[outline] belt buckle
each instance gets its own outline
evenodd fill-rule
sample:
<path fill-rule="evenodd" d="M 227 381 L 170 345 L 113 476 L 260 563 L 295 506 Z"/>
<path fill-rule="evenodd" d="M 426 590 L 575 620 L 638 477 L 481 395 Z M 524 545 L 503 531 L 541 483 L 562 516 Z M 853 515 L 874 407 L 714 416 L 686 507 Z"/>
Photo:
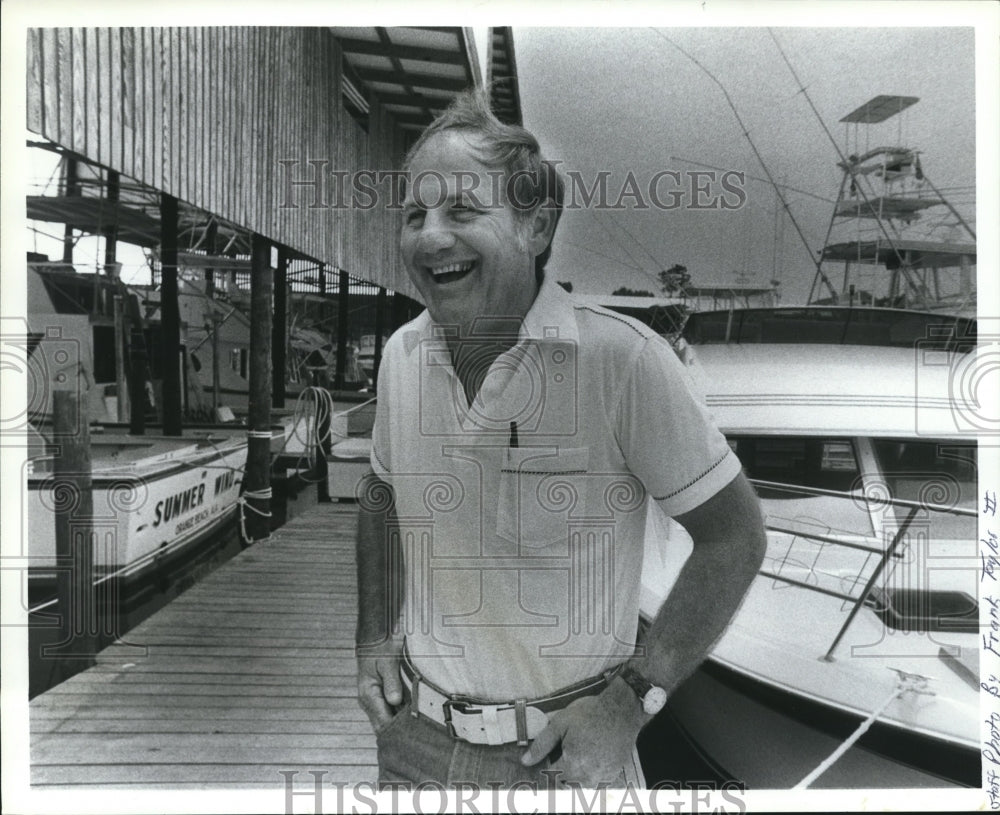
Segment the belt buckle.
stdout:
<path fill-rule="evenodd" d="M 467 707 L 471 701 L 467 698 L 459 696 L 448 696 L 442 703 L 442 709 L 445 727 L 452 738 L 459 738 L 456 732 L 452 719 L 452 707 Z"/>

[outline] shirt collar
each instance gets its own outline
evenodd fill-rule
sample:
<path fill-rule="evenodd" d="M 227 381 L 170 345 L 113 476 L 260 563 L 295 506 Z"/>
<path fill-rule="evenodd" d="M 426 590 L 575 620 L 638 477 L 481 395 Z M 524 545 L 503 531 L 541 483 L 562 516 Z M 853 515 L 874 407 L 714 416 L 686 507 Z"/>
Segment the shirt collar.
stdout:
<path fill-rule="evenodd" d="M 520 335 L 521 340 L 529 339 L 540 340 L 558 340 L 576 343 L 579 339 L 573 297 L 558 284 L 552 275 L 546 274 L 538 293 L 522 324 Z"/>

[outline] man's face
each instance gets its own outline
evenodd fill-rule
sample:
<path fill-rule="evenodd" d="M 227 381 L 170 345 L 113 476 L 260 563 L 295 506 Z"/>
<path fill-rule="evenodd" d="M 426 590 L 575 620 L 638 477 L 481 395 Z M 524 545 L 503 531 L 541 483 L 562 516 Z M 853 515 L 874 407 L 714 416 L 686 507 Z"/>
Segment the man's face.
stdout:
<path fill-rule="evenodd" d="M 447 131 L 433 136 L 414 157 L 409 168 L 410 183 L 404 203 L 401 250 L 407 272 L 424 299 L 433 319 L 439 324 L 462 326 L 465 335 L 478 317 L 512 317 L 520 319 L 528 312 L 536 294 L 534 256 L 547 246 L 548 235 L 538 221 L 547 218 L 547 213 L 522 221 L 503 197 L 505 179 L 478 159 L 481 136 L 467 132 Z"/>

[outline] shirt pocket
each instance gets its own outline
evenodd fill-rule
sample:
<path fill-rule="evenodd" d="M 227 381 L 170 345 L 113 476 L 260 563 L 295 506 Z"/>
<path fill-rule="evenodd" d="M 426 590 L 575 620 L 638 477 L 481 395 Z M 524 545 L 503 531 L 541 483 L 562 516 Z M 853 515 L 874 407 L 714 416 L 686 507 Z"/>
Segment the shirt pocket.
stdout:
<path fill-rule="evenodd" d="M 511 448 L 506 451 L 501 469 L 497 517 L 497 532 L 500 537 L 530 548 L 536 548 L 567 540 L 569 518 L 586 514 L 586 478 L 589 462 L 589 448 Z"/>

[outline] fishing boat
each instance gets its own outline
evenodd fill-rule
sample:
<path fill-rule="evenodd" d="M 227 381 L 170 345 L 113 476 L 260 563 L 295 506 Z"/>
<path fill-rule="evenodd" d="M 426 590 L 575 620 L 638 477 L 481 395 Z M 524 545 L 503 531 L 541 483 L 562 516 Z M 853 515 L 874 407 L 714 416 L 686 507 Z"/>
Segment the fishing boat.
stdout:
<path fill-rule="evenodd" d="M 92 568 L 95 586 L 115 579 L 120 585 L 135 584 L 170 568 L 235 521 L 247 452 L 246 440 L 237 435 L 206 431 L 194 437 L 133 436 L 111 433 L 92 434 L 90 445 L 93 514 L 90 524 L 95 534 Z M 28 459 L 26 468 L 30 612 L 36 613 L 54 604 L 56 569 L 60 565 L 56 550 L 56 520 L 58 513 L 71 511 L 80 498 L 55 470 L 54 457 L 43 452 Z"/>
<path fill-rule="evenodd" d="M 974 366 L 975 323 L 967 320 L 892 310 L 813 307 L 694 313 L 687 322 L 685 357 L 692 377 L 759 494 L 768 533 L 767 557 L 739 612 L 702 669 L 672 697 L 668 714 L 717 774 L 757 788 L 787 788 L 801 782 L 871 716 L 870 730 L 813 783 L 845 788 L 980 785 L 976 497 L 976 406 L 954 392 Z M 645 617 L 655 614 L 689 552 L 691 543 L 681 527 L 649 510 L 641 604 Z"/>
<path fill-rule="evenodd" d="M 29 594 L 32 609 L 50 602 L 54 584 L 55 553 L 55 517 L 68 499 L 55 471 L 52 447 L 60 444 L 53 423 L 53 402 L 56 389 L 72 389 L 79 395 L 80 417 L 90 427 L 90 459 L 95 524 L 104 529 L 94 553 L 95 583 L 115 578 L 125 582 L 139 582 L 160 566 L 204 542 L 235 519 L 247 451 L 246 431 L 238 426 L 189 428 L 183 437 L 127 434 L 126 412 L 140 409 L 153 427 L 158 419 L 159 390 L 162 373 L 157 370 L 157 355 L 143 353 L 157 342 L 157 330 L 141 317 L 139 297 L 113 277 L 77 273 L 70 263 L 28 262 L 27 368 L 29 387 L 27 396 L 30 439 L 25 474 L 28 518 Z M 196 399 L 201 388 L 184 386 L 191 399 Z M 128 387 L 135 376 L 142 376 L 141 388 Z M 128 399 L 139 392 L 142 401 Z"/>
<path fill-rule="evenodd" d="M 672 696 L 662 727 L 688 741 L 708 773 L 756 788 L 981 786 L 976 434 L 988 419 L 980 414 L 976 360 L 975 231 L 926 176 L 917 150 L 897 144 L 862 150 L 858 130 L 881 124 L 916 103 L 916 97 L 877 96 L 843 118 L 850 141 L 840 160 L 840 188 L 806 307 L 731 308 L 690 314 L 676 349 L 759 494 L 769 539 L 765 560 L 738 613 L 702 668 Z M 691 547 L 682 528 L 649 509 L 642 608 L 648 618 L 659 608 Z M 646 776 L 660 777 L 670 769 L 649 767 Z M 644 758 L 655 764 L 656 751 L 647 748 Z"/>
<path fill-rule="evenodd" d="M 28 565 L 25 604 L 29 612 L 29 691 L 33 696 L 65 678 L 64 667 L 44 655 L 74 599 L 59 582 L 59 575 L 82 568 L 94 591 L 94 610 L 106 644 L 240 547 L 246 536 L 241 498 L 248 450 L 247 431 L 240 414 L 246 415 L 248 388 L 249 324 L 233 274 L 216 274 L 217 289 L 205 292 L 204 257 L 186 253 L 178 275 L 180 407 L 184 418 L 183 436 L 162 436 L 164 363 L 159 289 L 123 283 L 116 264 L 106 265 L 102 273 L 82 272 L 71 262 L 55 262 L 33 252 L 27 258 L 27 312 L 21 344 L 28 385 L 25 431 L 29 439 L 21 489 L 28 529 L 23 552 Z M 94 549 L 79 563 L 69 564 L 57 550 L 57 518 L 65 512 L 72 516 L 78 498 L 65 477 L 56 471 L 60 441 L 53 418 L 56 389 L 76 391 L 80 418 L 88 427 Z M 317 443 L 317 417 L 333 412 L 327 392 L 305 387 L 300 376 L 289 388 L 297 398 L 293 408 L 272 410 L 271 446 L 278 497 L 274 521 L 282 522 L 286 498 L 308 485 L 302 474 L 311 468 Z M 30 202 L 37 211 L 62 200 L 37 197 Z M 290 369 L 303 359 L 293 336 Z M 130 425 L 141 412 L 142 434 L 130 436 Z M 229 257 L 212 260 L 232 272 L 238 262 Z M 62 209 L 48 214 L 54 220 Z"/>
<path fill-rule="evenodd" d="M 920 101 L 916 96 L 878 95 L 840 119 L 848 135 L 843 149 L 838 148 L 841 181 L 809 296 L 809 303 L 884 306 L 925 311 L 939 311 L 971 317 L 976 315 L 976 232 L 958 205 L 930 180 L 919 150 L 902 144 L 902 125 L 897 126 L 896 143 L 870 147 L 872 141 L 888 139 L 884 125 Z"/>

